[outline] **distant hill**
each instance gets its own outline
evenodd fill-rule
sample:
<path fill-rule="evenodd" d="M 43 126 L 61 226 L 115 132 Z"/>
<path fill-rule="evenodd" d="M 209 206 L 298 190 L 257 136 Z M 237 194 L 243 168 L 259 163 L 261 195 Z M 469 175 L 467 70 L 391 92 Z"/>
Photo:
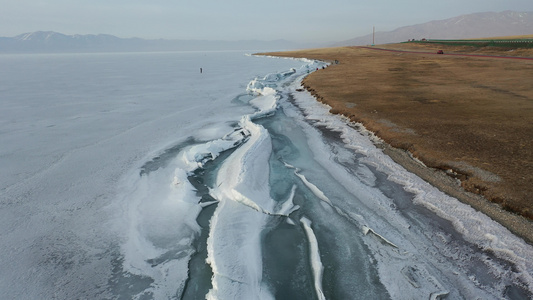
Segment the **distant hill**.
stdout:
<path fill-rule="evenodd" d="M 254 40 L 232 41 L 181 40 L 167 40 L 163 39 L 151 40 L 136 38 L 121 38 L 111 35 L 102 34 L 96 35 L 67 35 L 51 31 L 39 31 L 19 35 L 14 37 L 0 37 L 0 53 L 41 53 L 86 52 L 135 52 L 168 51 L 233 50 L 285 50 L 298 48 L 302 46 L 285 40 L 264 41 Z"/>
<path fill-rule="evenodd" d="M 443 20 L 433 21 L 416 25 L 402 27 L 392 31 L 386 32 L 375 32 L 375 44 L 395 43 L 406 41 L 410 39 L 420 39 L 424 38 L 437 39 L 460 39 L 483 38 L 497 36 L 526 35 L 533 34 L 533 12 L 523 12 L 506 11 L 498 13 L 494 12 L 489 12 L 469 14 Z M 372 34 L 337 43 L 335 46 L 362 45 L 367 45 L 372 43 Z"/>

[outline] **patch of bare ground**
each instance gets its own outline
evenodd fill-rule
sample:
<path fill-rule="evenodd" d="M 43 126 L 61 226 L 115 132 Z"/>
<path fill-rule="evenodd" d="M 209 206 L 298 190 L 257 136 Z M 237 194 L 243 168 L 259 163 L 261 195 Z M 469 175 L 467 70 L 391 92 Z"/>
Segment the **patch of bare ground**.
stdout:
<path fill-rule="evenodd" d="M 268 54 L 289 57 L 303 57 L 328 61 L 337 60 L 341 62 L 313 73 L 304 79 L 303 84 L 319 100 L 331 106 L 331 112 L 345 115 L 355 122 L 359 122 L 394 148 L 408 151 L 432 170 L 428 176 L 428 170 L 414 165 L 396 151 L 389 151 L 392 157 L 442 190 L 484 212 L 527 240 L 533 242 L 532 223 L 523 218 L 517 219 L 499 208 L 532 220 L 533 214 L 533 60 L 520 60 L 381 51 L 356 47 L 316 49 Z M 453 46 L 408 44 L 382 45 L 386 48 L 436 53 L 437 48 L 446 52 L 509 55 L 509 49 L 470 49 Z M 525 51 L 522 56 L 533 56 Z M 492 205 L 483 198 L 498 205 Z"/>

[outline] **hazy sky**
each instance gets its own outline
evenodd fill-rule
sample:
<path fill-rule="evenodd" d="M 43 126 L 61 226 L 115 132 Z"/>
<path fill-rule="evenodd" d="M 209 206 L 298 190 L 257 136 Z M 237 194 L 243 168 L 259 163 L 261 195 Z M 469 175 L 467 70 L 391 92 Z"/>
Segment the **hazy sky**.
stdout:
<path fill-rule="evenodd" d="M 262 40 L 285 39 L 296 41 L 340 41 L 371 33 L 373 25 L 379 31 L 388 31 L 404 26 L 449 18 L 468 13 L 493 11 L 500 12 L 505 10 L 526 11 L 533 11 L 533 0 L 326 0 L 266 0 L 262 1 L 242 0 L 43 0 L 0 0 L 0 36 L 14 36 L 22 33 L 36 31 L 55 31 L 67 34 L 95 34 L 104 33 L 124 37 L 225 40 L 256 39 Z"/>

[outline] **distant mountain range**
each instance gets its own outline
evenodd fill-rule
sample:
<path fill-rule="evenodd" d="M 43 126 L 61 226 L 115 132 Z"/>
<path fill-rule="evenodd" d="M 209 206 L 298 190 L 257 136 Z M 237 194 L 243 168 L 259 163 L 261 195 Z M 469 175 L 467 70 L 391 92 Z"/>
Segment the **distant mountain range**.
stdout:
<path fill-rule="evenodd" d="M 232 41 L 183 40 L 170 40 L 162 39 L 152 40 L 136 38 L 121 38 L 111 35 L 102 34 L 96 35 L 67 35 L 51 31 L 39 31 L 37 32 L 27 33 L 12 37 L 0 37 L 0 53 L 42 53 L 99 52 L 140 52 L 163 51 L 234 50 L 282 50 L 299 48 L 302 45 L 284 40 L 264 41 L 254 40 Z"/>
<path fill-rule="evenodd" d="M 416 25 L 402 27 L 392 31 L 375 33 L 375 44 L 395 43 L 406 41 L 410 39 L 420 39 L 424 38 L 435 39 L 463 39 L 493 37 L 502 36 L 529 35 L 533 34 L 533 12 L 523 12 L 505 11 L 500 13 L 492 12 L 478 13 L 463 15 L 449 19 L 434 21 Z M 372 34 L 348 40 L 334 44 L 334 46 L 363 45 L 367 45 L 372 44 Z"/>
<path fill-rule="evenodd" d="M 372 34 L 328 45 L 294 43 L 286 40 L 263 41 L 255 40 L 230 41 L 186 40 L 174 40 L 160 39 L 154 40 L 135 38 L 121 38 L 111 35 L 102 34 L 96 35 L 67 35 L 50 31 L 39 31 L 20 35 L 13 37 L 0 37 L 0 53 L 48 53 L 81 52 L 146 52 L 157 51 L 242 50 L 259 51 L 288 50 L 315 47 L 359 45 L 367 45 L 372 43 Z M 411 39 L 420 39 L 424 38 L 437 39 L 458 39 L 533 34 L 533 12 L 522 12 L 507 11 L 498 13 L 492 12 L 470 14 L 444 20 L 433 21 L 421 24 L 403 27 L 387 32 L 375 32 L 375 44 L 402 42 Z"/>

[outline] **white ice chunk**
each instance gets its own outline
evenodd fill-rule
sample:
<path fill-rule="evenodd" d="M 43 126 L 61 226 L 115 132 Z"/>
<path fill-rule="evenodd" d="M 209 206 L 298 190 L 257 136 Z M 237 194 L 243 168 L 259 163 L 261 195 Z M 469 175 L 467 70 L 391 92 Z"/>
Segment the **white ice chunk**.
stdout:
<path fill-rule="evenodd" d="M 320 252 L 318 247 L 318 243 L 314 232 L 311 227 L 311 221 L 303 216 L 300 221 L 304 228 L 309 241 L 309 247 L 311 264 L 313 272 L 314 282 L 315 291 L 319 299 L 324 300 L 326 299 L 323 293 L 322 287 L 323 267 L 320 256 Z"/>
<path fill-rule="evenodd" d="M 269 299 L 273 298 L 268 291 L 262 285 L 262 271 L 261 232 L 268 216 L 252 209 L 238 202 L 225 199 L 220 202 L 210 223 L 210 231 L 207 243 L 208 256 L 207 261 L 213 270 L 212 288 L 207 295 L 206 299 Z"/>
<path fill-rule="evenodd" d="M 301 180 L 313 193 L 316 197 L 332 206 L 333 206 L 331 201 L 317 186 L 310 182 L 309 182 L 305 176 L 301 174 L 297 171 L 295 171 L 295 175 L 297 175 Z"/>
<path fill-rule="evenodd" d="M 130 208 L 128 217 L 129 227 L 127 234 L 127 241 L 121 246 L 124 257 L 123 267 L 126 272 L 153 279 L 153 283 L 149 289 L 155 298 L 170 298 L 184 288 L 188 275 L 188 263 L 191 256 L 195 251 L 191 245 L 191 241 L 201 228 L 195 221 L 201 209 L 194 188 L 187 179 L 187 173 L 181 169 L 176 169 L 173 174 L 169 170 L 165 169 L 159 172 L 155 172 L 137 178 L 136 189 L 129 194 Z M 149 262 L 157 260 L 170 251 L 176 254 L 176 259 L 164 259 L 161 263 L 153 264 Z"/>
<path fill-rule="evenodd" d="M 291 192 L 288 198 L 283 204 L 281 208 L 278 212 L 279 215 L 283 215 L 287 216 L 289 215 L 300 208 L 298 205 L 294 205 L 293 200 L 295 194 L 296 186 L 297 185 L 294 185 L 291 190 Z"/>
<path fill-rule="evenodd" d="M 250 137 L 248 141 L 234 152 L 223 164 L 219 171 L 216 182 L 216 188 L 213 189 L 212 194 L 214 198 L 220 200 L 227 199 L 239 202 L 258 211 L 269 214 L 274 214 L 273 209 L 277 202 L 270 198 L 269 179 L 269 170 L 268 163 L 272 150 L 272 146 L 270 136 L 265 128 L 252 122 L 249 116 L 245 116 L 241 121 L 241 125 L 250 133 Z"/>
<path fill-rule="evenodd" d="M 364 235 L 368 235 L 366 234 L 371 233 L 373 234 L 382 240 L 386 243 L 390 245 L 395 248 L 397 248 L 399 247 L 381 235 L 377 233 L 372 229 L 371 228 L 366 226 L 362 226 L 363 231 Z"/>
<path fill-rule="evenodd" d="M 203 166 L 208 161 L 213 160 L 219 156 L 224 151 L 232 148 L 243 142 L 249 134 L 246 130 L 241 128 L 230 133 L 219 139 L 196 145 L 187 148 L 179 153 L 178 158 L 178 166 L 190 173 Z"/>
<path fill-rule="evenodd" d="M 307 180 L 307 178 L 303 175 L 299 173 L 300 171 L 299 169 L 283 161 L 281 162 L 288 168 L 296 170 L 294 171 L 295 175 L 299 177 L 304 184 L 311 190 L 316 197 L 332 206 L 333 206 L 331 200 L 315 185 Z"/>
<path fill-rule="evenodd" d="M 277 95 L 277 91 L 272 88 L 268 87 L 264 87 L 263 89 L 257 90 L 259 89 L 253 90 L 259 95 L 250 101 L 250 104 L 258 110 L 258 111 L 250 116 L 251 119 L 257 119 L 274 113 L 277 108 L 277 102 L 279 98 Z"/>
<path fill-rule="evenodd" d="M 251 122 L 250 117 L 244 116 L 241 122 L 242 127 L 251 132 L 248 140 L 231 154 L 223 163 L 219 170 L 216 180 L 216 186 L 211 192 L 212 196 L 220 202 L 211 221 L 210 231 L 208 239 L 208 256 L 207 260 L 213 270 L 212 287 L 207 296 L 208 299 L 268 299 L 273 297 L 270 293 L 262 284 L 261 233 L 268 219 L 277 203 L 270 198 L 269 181 L 269 160 L 272 150 L 271 139 L 266 129 Z"/>

